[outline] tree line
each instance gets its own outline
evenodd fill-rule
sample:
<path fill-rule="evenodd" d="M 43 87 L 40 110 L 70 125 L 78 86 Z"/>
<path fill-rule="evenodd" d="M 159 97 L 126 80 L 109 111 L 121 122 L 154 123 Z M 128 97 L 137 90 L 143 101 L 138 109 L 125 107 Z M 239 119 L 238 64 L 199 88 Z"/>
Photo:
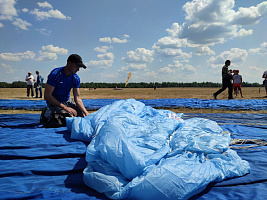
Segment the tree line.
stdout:
<path fill-rule="evenodd" d="M 152 82 L 148 83 L 144 82 L 134 83 L 130 82 L 132 83 L 128 83 L 127 88 L 153 88 L 155 84 L 157 88 L 178 87 L 220 87 L 223 85 L 220 83 L 206 82 L 202 82 L 198 83 L 198 82 L 185 83 L 181 82 L 182 83 L 176 82 L 161 82 L 163 83 L 156 82 Z M 80 88 L 125 88 L 125 83 L 115 83 L 95 82 L 85 82 L 87 83 L 82 83 L 80 84 Z M 12 83 L 2 82 L 0 82 L 0 88 L 25 88 L 27 87 L 26 82 L 20 81 L 16 81 Z M 241 87 L 260 87 L 264 85 L 257 83 L 253 83 L 243 82 Z M 43 84 L 43 87 L 45 87 L 45 84 Z"/>

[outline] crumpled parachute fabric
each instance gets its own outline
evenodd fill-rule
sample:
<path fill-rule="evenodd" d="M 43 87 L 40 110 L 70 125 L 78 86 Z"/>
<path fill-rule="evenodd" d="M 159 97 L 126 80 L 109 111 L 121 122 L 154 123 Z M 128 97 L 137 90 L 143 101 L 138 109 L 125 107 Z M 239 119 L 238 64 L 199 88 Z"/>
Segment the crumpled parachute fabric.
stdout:
<path fill-rule="evenodd" d="M 247 161 L 241 159 L 234 150 L 229 149 L 230 140 L 231 140 L 229 133 L 225 133 L 216 122 L 206 119 L 200 118 L 182 119 L 183 114 L 179 114 L 166 110 L 158 110 L 153 108 L 133 99 L 117 101 L 100 109 L 84 118 L 66 118 L 67 126 L 72 138 L 84 141 L 90 141 L 86 153 L 86 160 L 88 164 L 84 171 L 84 180 L 85 184 L 112 199 L 187 199 L 204 190 L 207 185 L 212 182 L 218 182 L 225 179 L 244 175 L 250 172 L 250 167 Z"/>

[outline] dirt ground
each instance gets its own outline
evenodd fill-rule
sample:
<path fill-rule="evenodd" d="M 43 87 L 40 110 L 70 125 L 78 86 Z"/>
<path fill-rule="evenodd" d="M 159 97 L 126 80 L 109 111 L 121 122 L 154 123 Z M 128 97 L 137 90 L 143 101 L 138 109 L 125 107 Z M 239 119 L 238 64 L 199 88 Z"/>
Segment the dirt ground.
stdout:
<path fill-rule="evenodd" d="M 116 90 L 109 88 L 99 88 L 95 89 L 87 88 L 80 88 L 80 91 L 82 99 L 127 99 L 131 98 L 138 99 L 156 99 L 179 98 L 188 98 L 209 99 L 213 99 L 212 94 L 220 88 L 158 88 L 155 90 L 152 88 L 124 88 Z M 26 88 L 0 88 L 0 99 L 15 99 L 26 100 L 24 99 L 36 100 L 36 98 L 27 98 L 26 93 Z M 234 94 L 234 99 L 267 99 L 264 87 L 243 87 L 242 90 L 244 98 L 241 98 L 240 93 L 236 98 Z M 202 112 L 209 113 L 227 112 L 250 113 L 267 113 L 266 111 L 226 111 L 222 110 L 202 109 L 188 109 L 182 108 L 180 109 L 173 109 L 174 112 L 193 112 L 198 113 Z M 30 111 L 4 110 L 0 110 L 0 114 L 10 113 L 8 114 L 17 113 L 32 113 L 35 111 Z M 226 89 L 224 92 L 217 96 L 217 99 L 227 99 L 228 94 Z M 37 100 L 41 100 L 38 97 Z"/>

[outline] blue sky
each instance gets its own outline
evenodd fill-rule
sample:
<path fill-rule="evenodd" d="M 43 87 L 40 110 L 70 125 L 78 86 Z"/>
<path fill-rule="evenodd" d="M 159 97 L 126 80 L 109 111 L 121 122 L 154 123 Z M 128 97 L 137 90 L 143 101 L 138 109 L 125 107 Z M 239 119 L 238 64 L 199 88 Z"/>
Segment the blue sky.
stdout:
<path fill-rule="evenodd" d="M 232 60 L 231 69 L 239 69 L 244 81 L 251 83 L 255 82 L 262 83 L 261 77 L 267 66 L 266 62 L 267 48 L 267 1 L 257 0 L 196 0 L 192 1 L 178 0 L 58 0 L 38 1 L 34 0 L 0 0 L 0 82 L 24 81 L 28 71 L 34 72 L 38 69 L 45 78 L 53 68 L 64 66 L 69 55 L 73 53 L 79 54 L 87 67 L 86 71 L 82 68 L 78 73 L 82 82 L 125 82 L 130 71 L 132 75 L 129 82 L 201 82 L 206 81 L 221 82 L 221 69 L 226 59 Z"/>

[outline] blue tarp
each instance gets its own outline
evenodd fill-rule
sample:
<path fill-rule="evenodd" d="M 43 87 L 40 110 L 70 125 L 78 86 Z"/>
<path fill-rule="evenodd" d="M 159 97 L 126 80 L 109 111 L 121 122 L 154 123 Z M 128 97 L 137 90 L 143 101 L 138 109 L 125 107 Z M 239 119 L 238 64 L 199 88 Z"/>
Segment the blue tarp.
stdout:
<path fill-rule="evenodd" d="M 85 160 L 86 147 L 90 143 L 72 139 L 66 127 L 45 129 L 38 123 L 40 114 L 11 114 L 5 115 L 1 114 L 0 119 L 0 199 L 63 199 L 107 199 L 104 195 L 86 186 L 83 181 L 83 171 L 87 164 Z M 266 194 L 267 182 L 267 173 L 266 169 L 267 165 L 267 146 L 259 146 L 247 149 L 237 149 L 235 150 L 241 158 L 249 162 L 251 169 L 250 173 L 244 176 L 225 180 L 218 183 L 211 183 L 202 192 L 190 198 L 193 199 L 256 199 L 262 200 L 267 198 Z M 231 138 L 238 139 L 261 139 L 266 141 L 267 129 L 267 114 L 195 114 L 187 113 L 182 116 L 185 122 L 198 118 L 203 118 L 212 120 L 217 122 L 222 130 L 231 133 Z"/>
<path fill-rule="evenodd" d="M 147 106 L 150 106 L 156 108 L 177 108 L 181 107 L 186 108 L 222 109 L 229 110 L 267 110 L 267 99 L 248 99 L 236 100 L 238 99 L 230 100 L 223 100 L 205 99 L 183 98 L 179 98 L 177 99 L 161 99 L 141 100 L 143 99 L 137 100 L 143 103 Z M 40 110 L 47 105 L 44 100 L 10 100 L 0 99 L 0 109 L 11 109 Z M 104 106 L 108 105 L 118 100 L 119 99 L 83 99 L 83 102 L 87 110 L 94 110 L 99 109 Z"/>

